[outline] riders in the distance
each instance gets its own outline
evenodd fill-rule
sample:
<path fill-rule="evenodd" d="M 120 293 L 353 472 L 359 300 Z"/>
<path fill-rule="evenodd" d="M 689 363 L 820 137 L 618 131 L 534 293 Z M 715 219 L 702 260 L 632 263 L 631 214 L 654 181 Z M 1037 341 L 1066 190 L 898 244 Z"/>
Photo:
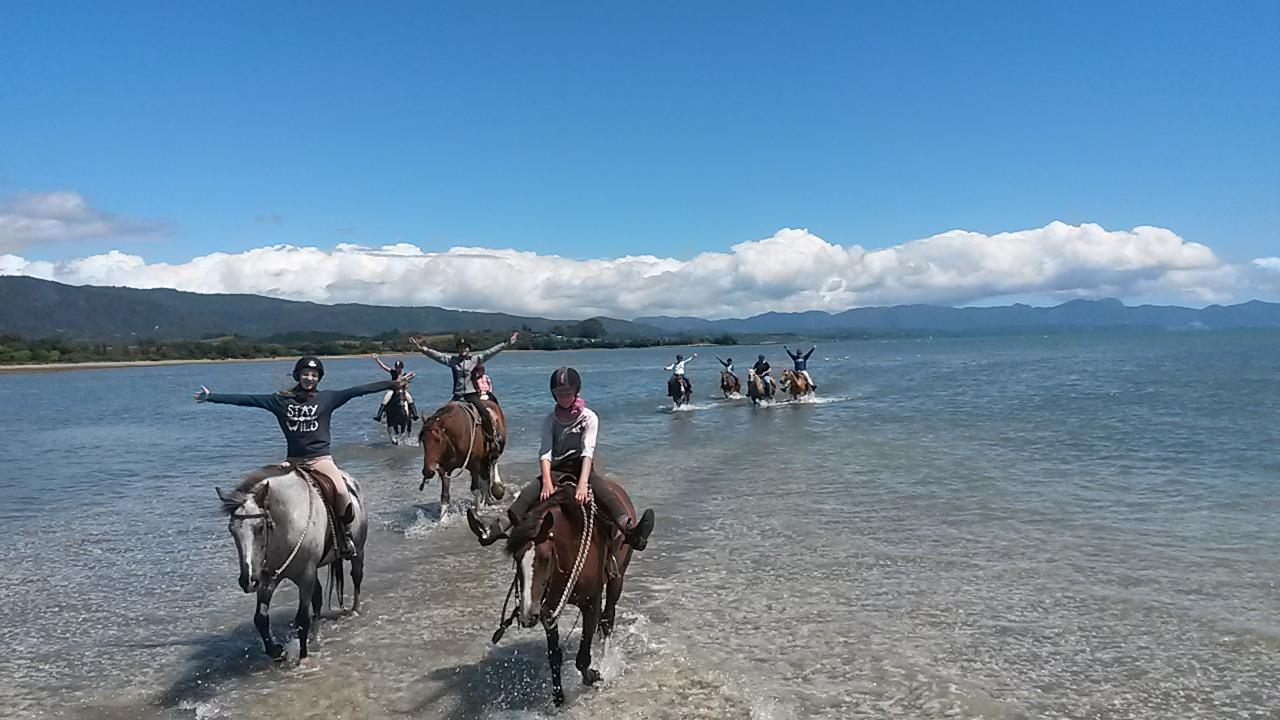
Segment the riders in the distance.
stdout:
<path fill-rule="evenodd" d="M 761 378 L 768 386 L 767 394 L 772 395 L 774 390 L 774 379 L 771 374 L 771 367 L 765 358 L 765 354 L 759 354 L 757 359 L 752 368 L 756 375 Z"/>
<path fill-rule="evenodd" d="M 377 354 L 373 354 L 373 358 L 381 368 L 389 373 L 392 381 L 399 380 L 404 371 L 405 365 L 402 360 L 396 360 L 393 366 L 389 367 L 381 360 Z M 374 418 L 378 423 L 382 420 L 388 404 L 394 395 L 394 391 L 388 390 L 383 396 Z M 415 402 L 407 387 L 403 392 L 408 408 L 410 419 L 419 420 Z"/>
<path fill-rule="evenodd" d="M 341 556 L 350 560 L 356 551 L 350 528 L 353 517 L 346 485 L 341 471 L 332 459 L 330 451 L 330 415 L 353 398 L 406 386 L 415 377 L 413 372 L 403 374 L 396 380 L 387 380 L 339 390 L 319 390 L 318 386 L 324 375 L 324 365 L 317 357 L 307 356 L 296 361 L 292 375 L 297 384 L 288 390 L 271 394 L 233 394 L 213 393 L 204 385 L 194 394 L 196 401 L 261 408 L 273 413 L 286 438 L 288 463 L 325 477 L 335 492 L 335 506 L 333 510 L 340 527 L 335 529 Z"/>
<path fill-rule="evenodd" d="M 673 373 L 672 379 L 679 381 L 683 385 L 686 396 L 692 396 L 692 391 L 691 384 L 686 374 L 685 365 L 698 357 L 696 351 L 686 360 L 682 354 L 677 354 L 673 363 L 663 368 Z"/>
<path fill-rule="evenodd" d="M 792 352 L 784 345 L 784 350 L 794 363 L 793 371 L 797 374 L 803 376 L 812 390 L 816 392 L 818 386 L 813 381 L 807 369 L 807 363 L 809 358 L 816 349 L 816 345 L 812 346 L 808 352 L 802 354 L 800 351 Z"/>

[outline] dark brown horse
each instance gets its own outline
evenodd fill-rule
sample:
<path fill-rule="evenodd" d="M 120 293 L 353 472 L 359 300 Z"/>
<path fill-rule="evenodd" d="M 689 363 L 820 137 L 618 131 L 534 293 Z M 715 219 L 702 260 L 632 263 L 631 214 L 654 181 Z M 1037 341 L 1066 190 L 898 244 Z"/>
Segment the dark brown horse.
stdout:
<path fill-rule="evenodd" d="M 574 486 L 572 482 L 562 485 L 552 496 L 534 506 L 518 526 L 508 533 L 506 548 L 515 565 L 517 600 L 516 616 L 523 627 L 532 627 L 541 621 L 546 633 L 554 699 L 557 705 L 564 703 L 561 667 L 563 658 L 557 622 L 559 611 L 570 604 L 580 608 L 582 619 L 581 640 L 575 662 L 585 685 L 592 685 L 600 679 L 600 673 L 591 667 L 593 638 L 598 629 L 603 639 L 602 654 L 607 653 L 608 641 L 614 627 L 616 607 L 632 553 L 623 536 L 599 508 L 580 506 L 574 498 Z M 607 480 L 630 514 L 634 517 L 634 508 L 628 495 L 620 486 Z M 567 599 L 563 599 L 575 567 L 580 561 L 581 567 Z"/>
<path fill-rule="evenodd" d="M 725 370 L 721 372 L 721 388 L 725 398 L 735 394 L 740 394 L 740 380 L 733 374 Z"/>
<path fill-rule="evenodd" d="M 424 421 L 419 436 L 424 458 L 421 489 L 433 475 L 438 475 L 441 481 L 441 513 L 447 512 L 450 501 L 450 473 L 462 468 L 470 471 L 471 487 L 477 509 L 502 498 L 505 492 L 497 467 L 496 461 L 503 448 L 493 447 L 485 437 L 482 427 L 466 402 L 453 401 L 446 404 Z M 491 411 L 495 428 L 505 438 L 505 417 L 500 406 L 491 400 L 485 400 L 481 403 Z"/>

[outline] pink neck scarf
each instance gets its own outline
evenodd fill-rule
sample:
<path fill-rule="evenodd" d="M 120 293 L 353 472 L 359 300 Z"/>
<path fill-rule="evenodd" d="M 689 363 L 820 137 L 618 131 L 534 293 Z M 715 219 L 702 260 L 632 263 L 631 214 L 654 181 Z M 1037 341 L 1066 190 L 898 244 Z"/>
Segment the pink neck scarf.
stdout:
<path fill-rule="evenodd" d="M 558 419 L 563 422 L 571 422 L 581 415 L 582 411 L 585 407 L 585 400 L 579 395 L 568 409 L 564 408 L 557 403 L 555 407 L 555 414 Z"/>

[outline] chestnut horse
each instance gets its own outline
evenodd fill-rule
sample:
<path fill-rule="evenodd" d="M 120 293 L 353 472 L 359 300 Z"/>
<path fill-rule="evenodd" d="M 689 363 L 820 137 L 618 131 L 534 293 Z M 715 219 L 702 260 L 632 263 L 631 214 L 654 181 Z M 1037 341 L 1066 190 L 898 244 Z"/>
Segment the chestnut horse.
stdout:
<path fill-rule="evenodd" d="M 535 505 L 516 527 L 507 534 L 506 550 L 516 566 L 513 583 L 517 596 L 515 615 L 522 627 L 532 627 L 541 622 L 545 630 L 555 704 L 564 703 L 561 668 L 563 657 L 557 624 L 559 612 L 571 604 L 580 609 L 582 621 L 581 639 L 575 663 L 586 686 L 601 680 L 599 672 L 591 667 L 593 639 L 597 629 L 603 638 L 602 654 L 607 654 L 608 641 L 614 627 L 616 606 L 621 593 L 632 550 L 614 524 L 592 503 L 582 507 L 574 498 L 575 488 L 570 475 L 561 475 L 567 479 L 550 498 Z M 602 480 L 611 486 L 628 512 L 634 516 L 634 508 L 628 494 L 614 482 Z"/>
<path fill-rule="evenodd" d="M 446 513 L 450 502 L 450 473 L 462 468 L 470 471 L 471 487 L 477 509 L 502 498 L 506 491 L 498 472 L 496 461 L 503 449 L 500 445 L 494 448 L 484 436 L 483 428 L 468 403 L 451 400 L 423 422 L 419 437 L 424 457 L 421 490 L 433 475 L 438 475 L 441 481 L 441 513 Z M 483 400 L 481 404 L 490 410 L 495 428 L 505 437 L 505 417 L 500 406 L 492 400 Z"/>
<path fill-rule="evenodd" d="M 803 374 L 789 369 L 784 371 L 782 381 L 792 400 L 808 395 L 812 395 L 813 391 L 813 387 Z"/>
<path fill-rule="evenodd" d="M 726 370 L 721 372 L 721 388 L 725 398 L 727 398 L 734 394 L 740 394 L 740 381 L 736 376 Z"/>
<path fill-rule="evenodd" d="M 747 393 L 753 404 L 757 405 L 762 402 L 772 400 L 773 396 L 776 391 L 774 384 L 764 377 L 757 374 L 753 369 L 748 369 L 748 388 Z"/>

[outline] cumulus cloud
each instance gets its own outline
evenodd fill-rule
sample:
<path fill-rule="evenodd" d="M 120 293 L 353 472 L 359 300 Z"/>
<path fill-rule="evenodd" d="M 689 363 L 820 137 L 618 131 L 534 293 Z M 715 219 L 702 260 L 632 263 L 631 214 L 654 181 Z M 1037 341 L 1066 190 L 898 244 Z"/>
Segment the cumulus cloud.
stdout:
<path fill-rule="evenodd" d="M 506 249 L 459 247 L 431 253 L 407 242 L 375 248 L 344 243 L 331 250 L 280 244 L 233 254 L 213 253 L 180 264 L 148 263 L 141 257 L 116 251 L 57 263 L 30 261 L 16 255 L 0 255 L 0 274 L 23 274 L 75 284 L 167 287 L 206 293 L 250 293 L 326 303 L 357 302 L 391 305 L 427 305 L 563 317 L 687 314 L 712 318 L 749 315 L 767 311 L 842 310 L 854 307 L 910 303 L 969 304 L 1015 295 L 1057 301 L 1078 297 L 1118 297 L 1130 301 L 1179 301 L 1190 304 L 1280 297 L 1280 260 L 1268 257 L 1240 267 L 1223 262 L 1205 245 L 1187 242 L 1168 229 L 1145 226 L 1114 232 L 1093 224 L 1073 226 L 1054 221 L 1045 227 L 990 235 L 956 230 L 882 249 L 835 245 L 803 229 L 784 229 L 767 238 L 739 243 L 725 252 L 708 252 L 686 259 L 640 255 L 584 260 Z"/>
<path fill-rule="evenodd" d="M 109 239 L 125 240 L 155 237 L 165 234 L 169 227 L 162 221 L 131 219 L 91 207 L 84 197 L 74 192 L 21 193 L 0 206 L 0 251 L 16 250 L 32 245 L 70 240 Z"/>

